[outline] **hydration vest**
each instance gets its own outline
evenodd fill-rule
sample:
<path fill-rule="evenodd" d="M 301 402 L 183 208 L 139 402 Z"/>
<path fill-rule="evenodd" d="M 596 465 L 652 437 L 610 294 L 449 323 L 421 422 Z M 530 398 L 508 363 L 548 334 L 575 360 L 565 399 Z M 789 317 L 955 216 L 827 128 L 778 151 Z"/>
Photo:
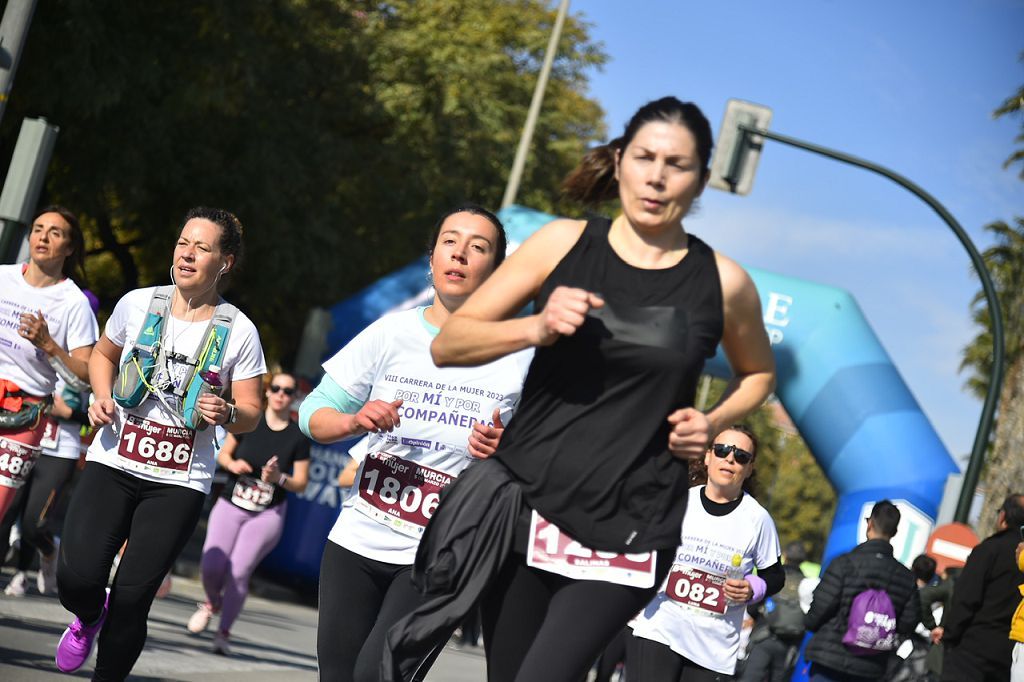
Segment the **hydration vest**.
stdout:
<path fill-rule="evenodd" d="M 138 407 L 156 390 L 151 382 L 157 366 L 167 350 L 163 346 L 165 321 L 169 313 L 174 286 L 168 285 L 155 288 L 148 309 L 133 348 L 121 366 L 113 388 L 113 399 L 121 406 L 129 409 Z M 189 367 L 186 377 L 173 391 L 173 403 L 164 405 L 173 410 L 187 426 L 194 429 L 201 428 L 204 422 L 196 404 L 202 394 L 220 389 L 209 386 L 202 377 L 212 365 L 223 366 L 222 359 L 238 309 L 230 303 L 219 303 L 202 337 L 202 341 L 187 361 Z"/>

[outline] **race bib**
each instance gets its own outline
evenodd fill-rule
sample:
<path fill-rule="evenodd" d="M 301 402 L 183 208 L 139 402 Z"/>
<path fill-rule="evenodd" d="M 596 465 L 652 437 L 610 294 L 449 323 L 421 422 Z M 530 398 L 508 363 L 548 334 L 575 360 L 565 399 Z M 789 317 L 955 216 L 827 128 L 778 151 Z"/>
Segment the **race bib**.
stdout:
<path fill-rule="evenodd" d="M 675 565 L 670 572 L 666 582 L 666 596 L 677 603 L 717 615 L 724 615 L 727 607 L 727 601 L 724 592 L 726 577 L 708 573 L 699 569 Z"/>
<path fill-rule="evenodd" d="M 43 434 L 40 443 L 40 448 L 51 450 L 56 450 L 59 443 L 60 429 L 57 419 L 47 414 L 43 419 Z"/>
<path fill-rule="evenodd" d="M 358 485 L 358 496 L 353 504 L 355 508 L 370 518 L 406 536 L 419 539 L 438 505 L 440 492 L 451 483 L 454 477 L 444 472 L 385 453 L 369 453 L 364 461 L 363 468 Z"/>
<path fill-rule="evenodd" d="M 545 519 L 534 510 L 532 514 L 527 555 L 527 565 L 578 580 L 595 580 L 648 589 L 654 585 L 656 552 L 647 552 L 631 554 L 592 550 L 566 535 L 554 524 Z"/>
<path fill-rule="evenodd" d="M 127 415 L 121 430 L 118 452 L 122 467 L 159 477 L 177 480 L 188 480 L 193 456 L 194 431 L 186 427 L 166 425 L 133 415 Z"/>
<path fill-rule="evenodd" d="M 0 487 L 19 488 L 23 485 L 35 463 L 41 451 L 40 447 L 27 445 L 23 443 L 0 436 Z"/>
<path fill-rule="evenodd" d="M 274 497 L 275 486 L 256 477 L 245 475 L 239 475 L 232 491 L 231 502 L 240 508 L 256 512 L 260 512 L 267 509 Z"/>

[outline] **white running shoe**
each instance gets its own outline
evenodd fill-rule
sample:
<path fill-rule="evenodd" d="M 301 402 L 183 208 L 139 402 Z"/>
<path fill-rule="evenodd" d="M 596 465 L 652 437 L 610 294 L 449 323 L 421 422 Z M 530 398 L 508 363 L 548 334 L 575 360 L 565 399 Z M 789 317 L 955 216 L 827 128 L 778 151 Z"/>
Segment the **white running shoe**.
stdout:
<path fill-rule="evenodd" d="M 4 595 L 12 597 L 22 597 L 27 593 L 28 585 L 28 578 L 24 571 L 18 571 L 12 578 L 4 590 Z"/>
<path fill-rule="evenodd" d="M 54 544 L 55 549 L 52 558 L 48 559 L 40 553 L 40 568 L 37 575 L 37 587 L 41 595 L 49 595 L 57 593 L 57 580 L 56 576 L 57 566 L 57 560 L 59 548 L 59 540 L 55 539 Z"/>
<path fill-rule="evenodd" d="M 213 652 L 219 655 L 226 656 L 231 656 L 231 651 L 229 643 L 229 635 L 222 633 L 218 631 L 215 635 L 213 640 L 212 647 Z"/>
<path fill-rule="evenodd" d="M 198 608 L 189 619 L 187 625 L 188 632 L 195 634 L 203 633 L 208 626 L 211 618 L 214 613 L 212 606 L 207 602 L 197 603 Z"/>

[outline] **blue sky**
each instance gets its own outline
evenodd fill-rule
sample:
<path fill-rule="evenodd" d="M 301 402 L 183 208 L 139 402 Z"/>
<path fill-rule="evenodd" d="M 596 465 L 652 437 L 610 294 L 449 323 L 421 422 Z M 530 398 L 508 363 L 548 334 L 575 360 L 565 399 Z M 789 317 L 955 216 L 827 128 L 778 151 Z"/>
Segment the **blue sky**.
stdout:
<path fill-rule="evenodd" d="M 592 37 L 603 44 L 611 59 L 602 71 L 591 73 L 591 93 L 605 108 L 610 135 L 619 135 L 630 115 L 644 102 L 668 94 L 699 103 L 717 131 L 728 98 L 741 98 L 773 108 L 772 130 L 868 159 L 902 174 L 938 198 L 969 233 L 981 251 L 990 243 L 985 224 L 1024 214 L 1024 183 L 1002 167 L 1020 127 L 1020 120 L 993 120 L 990 113 L 1024 82 L 1024 1 L 1020 0 L 780 1 L 772 3 L 665 0 L 574 0 L 569 11 L 590 23 Z M 847 289 L 856 299 L 934 426 L 956 459 L 969 454 L 982 404 L 962 389 L 965 377 L 957 372 L 962 348 L 975 334 L 967 306 L 980 285 L 969 273 L 969 257 L 952 233 L 927 205 L 902 188 L 874 174 L 768 140 L 750 196 L 743 198 L 708 189 L 696 214 L 686 219 L 686 227 L 743 264 Z"/>

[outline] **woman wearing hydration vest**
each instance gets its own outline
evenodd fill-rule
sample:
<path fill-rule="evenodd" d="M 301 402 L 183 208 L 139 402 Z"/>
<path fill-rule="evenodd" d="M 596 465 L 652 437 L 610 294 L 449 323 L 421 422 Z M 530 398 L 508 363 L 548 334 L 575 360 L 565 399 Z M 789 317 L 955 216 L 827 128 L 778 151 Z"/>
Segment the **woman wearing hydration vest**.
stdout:
<path fill-rule="evenodd" d="M 79 455 L 76 442 L 64 441 L 71 451 L 67 459 L 58 447 L 57 416 L 64 417 L 66 405 L 46 406 L 59 378 L 82 385 L 88 380 L 88 361 L 98 334 L 97 323 L 88 298 L 71 278 L 82 272 L 84 241 L 76 215 L 61 206 L 47 206 L 34 218 L 29 236 L 29 261 L 25 264 L 0 265 L 0 467 L 0 534 L 0 562 L 7 553 L 9 530 L 16 520 L 21 520 L 21 544 L 18 571 L 5 589 L 5 594 L 16 597 L 26 593 L 27 579 L 25 572 L 38 549 L 41 566 L 36 585 L 43 594 L 54 591 L 57 547 L 47 519 L 59 494 L 71 476 Z M 15 426 L 9 422 L 25 421 L 15 415 L 31 415 L 27 423 Z"/>
<path fill-rule="evenodd" d="M 430 256 L 434 297 L 430 306 L 387 315 L 367 327 L 324 365 L 325 377 L 300 408 L 300 425 L 315 441 L 334 442 L 369 432 L 368 449 L 327 543 L 321 567 L 317 653 L 320 677 L 324 682 L 378 680 L 384 635 L 398 619 L 413 611 L 423 600 L 408 577 L 421 534 L 438 503 L 439 494 L 473 459 L 493 453 L 495 431 L 517 406 L 529 354 L 516 354 L 479 367 L 438 370 L 430 359 L 429 347 L 440 326 L 489 276 L 506 255 L 505 230 L 494 214 L 471 204 L 450 211 L 438 222 Z"/>
<path fill-rule="evenodd" d="M 219 625 L 212 644 L 214 652 L 230 656 L 229 640 L 231 627 L 240 613 L 248 593 L 249 579 L 257 566 L 277 544 L 283 531 L 287 506 L 286 492 L 302 493 L 308 482 L 310 444 L 291 417 L 291 407 L 296 386 L 296 379 L 288 373 L 278 371 L 272 378 L 266 392 L 267 405 L 255 430 L 243 436 L 228 435 L 217 456 L 219 465 L 231 474 L 209 516 L 201 562 L 202 581 L 207 597 L 188 621 L 187 630 L 195 635 L 206 629 L 213 614 L 220 613 Z"/>
<path fill-rule="evenodd" d="M 707 484 L 691 490 L 673 565 L 658 594 L 631 623 L 633 635 L 627 646 L 627 677 L 652 682 L 713 682 L 733 676 L 739 652 L 740 631 L 747 606 L 781 590 L 786 579 L 779 560 L 780 544 L 773 520 L 762 506 L 743 488 L 753 473 L 758 440 L 746 427 L 735 425 L 721 432 L 706 452 Z"/>
<path fill-rule="evenodd" d="M 200 207 L 187 212 L 174 251 L 170 272 L 174 286 L 133 290 L 119 300 L 90 359 L 90 376 L 95 399 L 88 412 L 97 431 L 68 510 L 59 555 L 58 586 L 61 603 L 76 616 L 62 636 L 56 651 L 57 668 L 65 672 L 78 670 L 99 638 L 94 680 L 123 680 L 129 673 L 146 643 L 146 619 L 157 590 L 197 523 L 215 471 L 215 424 L 237 434 L 253 430 L 261 416 L 260 383 L 266 368 L 258 333 L 251 321 L 217 294 L 219 279 L 237 265 L 242 250 L 242 226 L 236 217 L 224 210 Z M 124 542 L 128 541 L 109 591 L 105 590 L 113 559 Z"/>
<path fill-rule="evenodd" d="M 526 348 L 538 348 L 524 386 L 522 405 L 487 467 L 506 470 L 524 505 L 511 551 L 483 599 L 483 622 L 490 680 L 580 680 L 603 646 L 652 598 L 671 566 L 687 501 L 688 459 L 700 457 L 716 434 L 758 406 L 773 389 L 774 364 L 754 283 L 737 263 L 718 253 L 684 228 L 683 219 L 707 183 L 713 134 L 697 106 L 669 97 L 646 104 L 631 118 L 622 137 L 591 152 L 565 183 L 569 196 L 592 205 L 618 197 L 622 213 L 614 219 L 557 220 L 539 229 L 448 321 L 431 347 L 435 361 L 442 366 L 481 364 Z M 735 374 L 722 399 L 704 414 L 692 407 L 703 362 L 714 355 L 720 341 Z M 457 499 L 476 507 L 476 494 L 455 486 L 433 519 L 433 529 Z M 513 318 L 532 299 L 536 314 Z M 514 492 L 508 506 L 520 506 Z M 423 550 L 434 557 L 432 541 Z"/>

